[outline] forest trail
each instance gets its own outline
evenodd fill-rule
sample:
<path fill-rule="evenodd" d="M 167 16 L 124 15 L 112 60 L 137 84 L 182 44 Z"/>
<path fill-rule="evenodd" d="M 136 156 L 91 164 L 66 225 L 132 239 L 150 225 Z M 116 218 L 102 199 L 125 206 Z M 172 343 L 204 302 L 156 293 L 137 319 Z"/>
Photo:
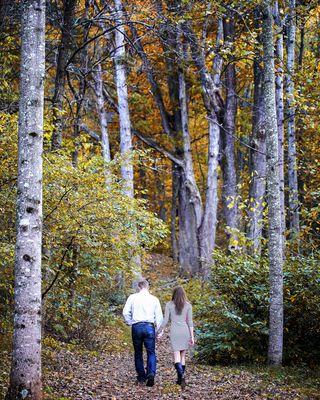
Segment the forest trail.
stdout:
<path fill-rule="evenodd" d="M 183 391 L 175 382 L 175 374 L 167 331 L 162 340 L 157 342 L 158 367 L 155 386 L 151 388 L 135 385 L 135 373 L 132 347 L 129 327 L 123 333 L 123 326 L 119 324 L 108 329 L 99 340 L 101 351 L 93 351 L 85 350 L 79 346 L 62 343 L 47 336 L 44 340 L 43 347 L 43 380 L 44 400 L 126 400 L 149 399 L 155 400 L 166 399 L 215 400 L 248 399 L 252 400 L 265 399 L 297 400 L 320 399 L 320 395 L 314 386 L 308 386 L 308 376 L 298 377 L 293 370 L 271 370 L 266 367 L 249 366 L 208 366 L 200 364 L 188 354 L 186 376 L 187 386 Z M 158 289 L 170 293 L 170 288 L 164 289 L 162 284 L 171 286 L 175 284 L 174 270 L 169 258 L 158 255 L 153 255 L 148 262 L 149 266 L 145 274 L 150 280 L 154 290 Z M 0 400 L 2 400 L 8 384 L 8 380 L 10 364 L 10 351 L 2 351 L 0 362 Z M 157 287 L 161 281 L 161 288 Z"/>
<path fill-rule="evenodd" d="M 305 388 L 298 388 L 292 377 L 291 381 L 281 378 L 276 373 L 262 367 L 261 372 L 254 368 L 236 367 L 209 366 L 198 364 L 188 353 L 186 376 L 187 386 L 183 391 L 175 382 L 176 377 L 171 354 L 168 332 L 166 332 L 162 340 L 157 341 L 157 354 L 158 362 L 155 386 L 151 388 L 144 386 L 136 385 L 132 346 L 129 328 L 126 337 L 119 339 L 116 352 L 111 354 L 105 351 L 100 353 L 69 351 L 68 347 L 46 352 L 49 358 L 44 357 L 44 389 L 46 394 L 45 399 L 50 400 L 123 400 L 148 399 L 152 400 L 169 399 L 197 399 L 201 400 L 230 399 L 248 399 L 252 400 L 261 399 L 320 399 L 313 391 L 309 393 Z M 148 261 L 148 268 L 144 273 L 149 279 L 156 293 L 160 278 L 163 283 L 168 282 L 171 287 L 175 280 L 174 269 L 170 258 L 153 254 Z"/>
<path fill-rule="evenodd" d="M 157 345 L 158 369 L 155 386 L 151 388 L 135 385 L 135 374 L 131 346 L 126 347 L 123 351 L 117 354 L 110 355 L 102 353 L 96 356 L 76 354 L 65 350 L 58 351 L 50 359 L 50 364 L 45 369 L 44 379 L 45 399 L 50 400 L 123 400 L 148 399 L 152 400 L 169 399 L 197 399 L 201 400 L 230 399 L 315 399 L 319 397 L 302 393 L 286 384 L 266 377 L 266 372 L 250 371 L 243 368 L 215 367 L 199 365 L 189 360 L 186 376 L 187 386 L 183 391 L 175 382 L 175 373 L 172 362 L 168 339 L 167 337 Z"/>

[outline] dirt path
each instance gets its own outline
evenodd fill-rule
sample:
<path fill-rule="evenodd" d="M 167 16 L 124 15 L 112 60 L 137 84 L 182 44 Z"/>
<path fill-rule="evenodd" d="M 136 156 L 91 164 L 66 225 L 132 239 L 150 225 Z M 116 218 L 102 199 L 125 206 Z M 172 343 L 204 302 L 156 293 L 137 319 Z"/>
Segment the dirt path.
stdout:
<path fill-rule="evenodd" d="M 317 395 L 294 389 L 284 383 L 275 382 L 256 372 L 247 370 L 223 367 L 208 367 L 189 362 L 186 375 L 187 383 L 187 388 L 183 392 L 180 387 L 175 384 L 175 375 L 167 338 L 158 345 L 158 372 L 155 386 L 151 388 L 135 385 L 135 377 L 132 354 L 131 350 L 115 355 L 102 354 L 98 356 L 75 354 L 66 350 L 62 350 L 53 353 L 48 360 L 44 360 L 44 365 L 48 364 L 44 374 L 44 387 L 46 394 L 46 399 L 55 400 L 97 400 L 108 399 L 112 400 L 133 399 L 196 399 L 200 400 L 231 399 L 320 399 Z"/>

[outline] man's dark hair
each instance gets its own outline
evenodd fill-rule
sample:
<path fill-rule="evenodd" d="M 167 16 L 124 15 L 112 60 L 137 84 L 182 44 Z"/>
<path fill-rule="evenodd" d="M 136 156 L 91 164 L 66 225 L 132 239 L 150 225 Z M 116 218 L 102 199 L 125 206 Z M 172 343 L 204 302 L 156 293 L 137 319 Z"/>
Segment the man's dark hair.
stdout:
<path fill-rule="evenodd" d="M 144 278 L 142 278 L 137 281 L 136 286 L 139 291 L 143 289 L 149 289 L 149 282 Z"/>

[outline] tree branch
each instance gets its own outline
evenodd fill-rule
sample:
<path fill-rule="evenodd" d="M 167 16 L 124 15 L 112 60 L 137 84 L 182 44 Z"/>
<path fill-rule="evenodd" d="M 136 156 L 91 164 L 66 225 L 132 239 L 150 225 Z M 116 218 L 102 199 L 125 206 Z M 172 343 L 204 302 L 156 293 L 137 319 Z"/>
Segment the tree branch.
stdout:
<path fill-rule="evenodd" d="M 173 154 L 169 151 L 165 149 L 156 142 L 151 138 L 144 135 L 140 132 L 135 130 L 136 129 L 132 129 L 132 133 L 149 146 L 151 147 L 162 154 L 169 159 L 174 163 L 179 166 L 179 167 L 184 168 L 184 164 L 182 160 L 178 158 Z"/>

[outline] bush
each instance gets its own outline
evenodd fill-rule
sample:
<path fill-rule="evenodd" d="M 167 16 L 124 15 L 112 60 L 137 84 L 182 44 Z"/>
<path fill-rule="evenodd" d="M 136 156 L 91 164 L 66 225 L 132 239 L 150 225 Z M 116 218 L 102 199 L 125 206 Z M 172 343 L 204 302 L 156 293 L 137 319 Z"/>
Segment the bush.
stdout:
<path fill-rule="evenodd" d="M 130 199 L 123 194 L 122 184 L 114 172 L 120 165 L 110 164 L 110 179 L 108 189 L 106 188 L 103 161 L 101 156 L 93 154 L 85 159 L 81 159 L 77 168 L 73 167 L 68 151 L 54 152 L 44 151 L 43 196 L 43 257 L 42 264 L 43 272 L 44 320 L 45 328 L 55 335 L 67 340 L 76 339 L 90 339 L 95 335 L 97 328 L 110 319 L 110 314 L 124 298 L 124 282 L 132 276 L 133 261 L 137 253 L 142 256 L 145 252 L 155 247 L 168 234 L 165 224 L 152 213 L 147 210 L 144 202 L 138 199 Z M 13 304 L 13 271 L 14 261 L 17 152 L 17 115 L 0 114 L 0 151 L 0 163 L 1 167 L 0 172 L 0 209 L 2 216 L 0 231 L 0 308 L 1 316 L 7 323 L 0 324 L 6 332 L 10 327 Z M 46 123 L 46 127 L 50 130 L 50 123 Z"/>
<path fill-rule="evenodd" d="M 215 251 L 211 282 L 200 288 L 200 283 L 194 283 L 192 298 L 195 305 L 195 313 L 199 323 L 197 329 L 198 342 L 197 351 L 198 357 L 212 363 L 249 362 L 266 362 L 268 339 L 268 304 L 269 300 L 268 281 L 268 263 L 266 257 L 257 260 L 246 255 L 225 255 L 219 251 Z M 285 314 L 284 329 L 284 359 L 286 363 L 306 362 L 310 364 L 318 363 L 320 353 L 320 343 L 319 339 L 320 327 L 320 279 L 319 258 L 315 257 L 306 258 L 299 256 L 288 260 L 284 268 L 284 310 Z M 200 298 L 194 294 L 202 292 Z"/>

